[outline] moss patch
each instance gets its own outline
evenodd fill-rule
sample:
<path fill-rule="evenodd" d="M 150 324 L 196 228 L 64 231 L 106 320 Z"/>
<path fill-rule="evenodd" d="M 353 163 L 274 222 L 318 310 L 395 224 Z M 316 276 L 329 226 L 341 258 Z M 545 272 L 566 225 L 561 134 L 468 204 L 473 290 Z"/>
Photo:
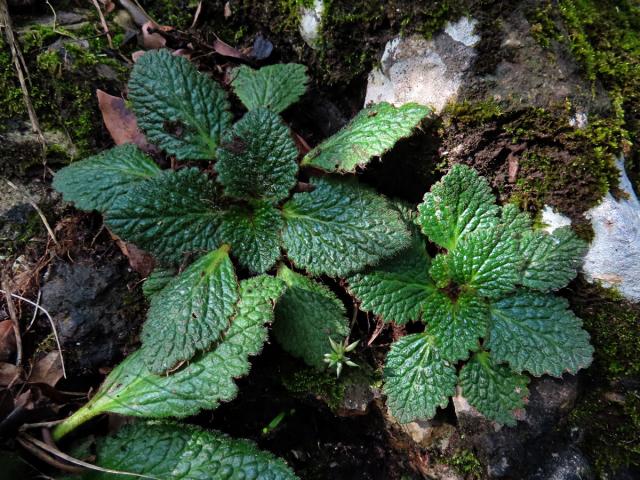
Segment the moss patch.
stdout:
<path fill-rule="evenodd" d="M 311 368 L 304 368 L 306 369 L 296 371 L 282 378 L 282 384 L 288 391 L 297 396 L 314 395 L 326 403 L 332 411 L 337 411 L 340 407 L 345 394 L 346 384 L 344 381 L 337 380 L 330 372 L 326 371 L 320 372 Z"/>
<path fill-rule="evenodd" d="M 484 471 L 481 463 L 475 454 L 468 450 L 464 449 L 454 453 L 454 454 L 449 457 L 443 459 L 444 462 L 452 467 L 467 480 L 478 480 L 483 478 L 483 473 Z"/>

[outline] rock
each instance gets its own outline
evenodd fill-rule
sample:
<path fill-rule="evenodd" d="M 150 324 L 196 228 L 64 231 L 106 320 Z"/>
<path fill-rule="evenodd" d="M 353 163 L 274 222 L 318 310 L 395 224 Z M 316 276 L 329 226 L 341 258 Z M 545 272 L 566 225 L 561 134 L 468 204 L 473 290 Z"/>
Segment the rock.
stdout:
<path fill-rule="evenodd" d="M 606 287 L 614 287 L 629 300 L 636 302 L 640 301 L 640 264 L 637 260 L 640 256 L 640 204 L 624 169 L 624 158 L 620 158 L 617 163 L 620 170 L 620 189 L 624 191 L 628 198 L 615 199 L 610 192 L 599 205 L 591 209 L 586 213 L 586 217 L 591 221 L 595 235 L 585 259 L 584 272 L 587 279 L 591 282 L 599 281 Z"/>
<path fill-rule="evenodd" d="M 529 477 L 528 480 L 593 480 L 595 477 L 591 466 L 588 460 L 582 452 L 576 447 L 571 446 L 559 452 L 553 452 L 545 463 L 539 467 L 538 471 Z"/>
<path fill-rule="evenodd" d="M 374 398 L 373 392 L 368 380 L 365 376 L 357 375 L 352 375 L 348 379 L 341 402 L 337 410 L 337 414 L 343 416 L 354 416 L 365 415 L 368 411 L 370 405 Z"/>
<path fill-rule="evenodd" d="M 411 101 L 431 106 L 439 113 L 449 101 L 455 99 L 476 54 L 474 46 L 480 39 L 474 34 L 475 20 L 463 17 L 459 22 L 448 24 L 444 32 L 439 33 L 431 40 L 427 40 L 421 36 L 416 35 L 405 38 L 398 36 L 387 43 L 381 61 L 381 67 L 372 71 L 369 75 L 365 103 L 386 101 L 398 106 Z"/>
<path fill-rule="evenodd" d="M 324 12 L 324 0 L 315 0 L 313 7 L 305 7 L 301 8 L 301 12 L 299 30 L 302 37 L 306 44 L 313 49 L 317 48 L 319 39 L 321 34 L 321 30 L 322 16 Z"/>
<path fill-rule="evenodd" d="M 49 277 L 42 286 L 42 305 L 50 314 L 56 324 L 67 368 L 74 375 L 93 373 L 103 367 L 110 367 L 122 357 L 136 333 L 141 320 L 137 305 L 144 306 L 143 300 L 138 298 L 127 289 L 126 262 L 111 258 L 102 262 L 94 258 L 76 258 L 72 264 L 59 260 L 52 265 Z"/>
<path fill-rule="evenodd" d="M 542 223 L 545 224 L 544 230 L 551 233 L 558 228 L 571 225 L 571 219 L 568 217 L 556 211 L 551 207 L 549 205 L 545 205 L 542 211 Z"/>

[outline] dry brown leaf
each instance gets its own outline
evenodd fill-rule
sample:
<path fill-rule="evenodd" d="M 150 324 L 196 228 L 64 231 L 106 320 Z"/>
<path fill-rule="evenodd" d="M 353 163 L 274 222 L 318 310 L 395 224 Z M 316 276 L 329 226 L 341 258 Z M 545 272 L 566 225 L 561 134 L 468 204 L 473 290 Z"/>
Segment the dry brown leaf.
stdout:
<path fill-rule="evenodd" d="M 143 46 L 148 49 L 159 49 L 165 47 L 166 43 L 166 39 L 161 35 L 159 33 L 155 33 L 155 31 L 161 29 L 158 25 L 153 22 L 149 21 L 141 26 L 143 36 L 142 41 Z"/>
<path fill-rule="evenodd" d="M 5 320 L 0 322 L 0 362 L 8 361 L 14 353 L 16 345 L 15 340 L 15 335 L 13 329 L 13 324 L 11 320 Z"/>
<path fill-rule="evenodd" d="M 98 89 L 96 94 L 105 125 L 115 143 L 118 145 L 129 143 L 135 144 L 144 151 L 151 151 L 155 149 L 148 143 L 146 138 L 142 132 L 138 128 L 135 114 L 126 107 L 125 102 L 122 98 L 110 95 L 103 91 Z"/>
<path fill-rule="evenodd" d="M 215 39 L 212 46 L 215 52 L 221 55 L 245 60 L 248 60 L 248 56 L 243 53 L 237 49 L 233 47 L 219 39 Z"/>
<path fill-rule="evenodd" d="M 136 63 L 140 57 L 146 53 L 144 50 L 137 50 L 131 54 L 131 57 L 134 63 Z"/>
<path fill-rule="evenodd" d="M 2 362 L 4 363 L 0 363 L 0 387 L 7 387 L 15 381 L 16 377 L 20 375 L 22 369 L 11 363 L 6 363 Z"/>
<path fill-rule="evenodd" d="M 27 382 L 32 384 L 41 383 L 54 387 L 63 376 L 62 365 L 59 352 L 57 351 L 52 351 L 38 361 L 33 368 Z"/>
<path fill-rule="evenodd" d="M 231 6 L 229 1 L 227 1 L 224 6 L 224 17 L 225 19 L 230 17 L 232 14 Z"/>
<path fill-rule="evenodd" d="M 110 232 L 112 238 L 116 243 L 124 255 L 128 258 L 131 268 L 143 277 L 147 277 L 153 270 L 155 266 L 155 260 L 150 254 L 130 243 L 124 241 L 116 235 Z"/>

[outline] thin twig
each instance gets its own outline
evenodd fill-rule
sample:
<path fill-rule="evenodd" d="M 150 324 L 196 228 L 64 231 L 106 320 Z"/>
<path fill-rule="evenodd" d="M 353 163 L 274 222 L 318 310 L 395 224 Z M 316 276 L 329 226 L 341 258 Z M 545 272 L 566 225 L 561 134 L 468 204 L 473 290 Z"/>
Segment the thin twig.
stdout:
<path fill-rule="evenodd" d="M 70 456 L 59 450 L 31 436 L 22 432 L 18 438 L 38 447 L 46 452 L 75 465 L 83 467 L 91 470 L 120 475 L 127 475 L 156 480 L 161 480 L 156 477 L 129 472 L 103 468 L 83 461 Z"/>
<path fill-rule="evenodd" d="M 44 427 L 49 428 L 53 426 L 55 426 L 65 421 L 65 419 L 61 419 L 57 420 L 44 422 L 40 422 L 23 424 L 21 428 L 25 429 L 36 428 L 40 428 Z"/>
<path fill-rule="evenodd" d="M 36 211 L 41 219 L 49 235 L 57 247 L 61 247 L 55 235 L 44 214 L 35 201 L 28 193 L 21 190 L 14 184 L 10 180 L 5 180 L 8 185 L 15 190 L 21 194 Z"/>
<path fill-rule="evenodd" d="M 202 0 L 200 0 L 198 3 L 197 7 L 190 29 L 194 29 L 197 23 L 199 17 L 201 13 L 202 7 Z"/>
<path fill-rule="evenodd" d="M 38 304 L 21 296 L 16 294 L 10 293 L 6 290 L 0 290 L 0 294 L 1 293 L 5 294 L 5 296 L 10 295 L 31 305 L 35 307 L 46 315 L 48 319 L 52 329 L 60 355 L 61 365 L 62 370 L 64 378 L 67 378 L 65 366 L 63 357 L 62 350 L 57 331 L 55 324 L 53 320 L 48 311 Z"/>
<path fill-rule="evenodd" d="M 8 307 L 10 318 L 12 322 L 14 333 L 16 345 L 16 367 L 21 367 L 22 361 L 22 344 L 19 321 L 17 314 L 16 309 L 10 294 L 5 294 L 6 302 Z M 8 292 L 10 291 L 9 283 L 4 277 L 2 280 L 2 288 Z"/>
<path fill-rule="evenodd" d="M 41 297 L 41 291 L 39 288 L 38 293 L 36 300 L 36 306 L 34 309 L 32 318 L 30 322 L 27 327 L 26 332 L 30 330 L 34 323 L 37 317 L 38 310 L 39 304 Z"/>
<path fill-rule="evenodd" d="M 85 472 L 84 468 L 72 466 L 58 460 L 47 453 L 40 448 L 19 436 L 17 440 L 21 445 L 33 455 L 44 462 L 60 470 L 76 474 Z"/>
<path fill-rule="evenodd" d="M 110 48 L 113 49 L 113 45 L 112 40 L 108 26 L 104 16 L 98 3 L 97 0 L 92 0 L 93 3 L 98 13 L 101 24 L 104 32 L 107 38 L 108 42 Z"/>
<path fill-rule="evenodd" d="M 4 29 L 5 36 L 11 52 L 13 61 L 23 95 L 23 99 L 31 122 L 32 129 L 36 134 L 40 142 L 44 152 L 46 149 L 46 141 L 43 133 L 40 127 L 39 121 L 31 100 L 25 77 L 25 71 L 28 78 L 28 72 L 25 67 L 23 71 L 24 60 L 21 52 L 13 33 L 12 23 L 9 14 L 6 0 L 0 0 L 0 28 Z"/>

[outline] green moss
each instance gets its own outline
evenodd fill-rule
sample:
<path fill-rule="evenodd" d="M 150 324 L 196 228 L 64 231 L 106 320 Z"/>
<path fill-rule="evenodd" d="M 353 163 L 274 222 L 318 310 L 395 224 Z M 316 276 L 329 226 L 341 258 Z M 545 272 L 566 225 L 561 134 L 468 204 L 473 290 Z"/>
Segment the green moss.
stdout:
<path fill-rule="evenodd" d="M 454 121 L 471 126 L 480 125 L 492 120 L 495 120 L 502 116 L 504 112 L 500 104 L 492 99 L 471 102 L 467 100 L 461 102 L 448 104 L 443 111 L 443 116 L 449 122 Z"/>
<path fill-rule="evenodd" d="M 478 480 L 483 478 L 483 467 L 479 460 L 474 453 L 465 449 L 456 452 L 456 453 L 449 457 L 444 459 L 444 462 L 452 467 L 467 480 Z"/>
<path fill-rule="evenodd" d="M 14 68 L 12 58 L 9 50 L 4 41 L 3 36 L 0 36 L 0 133 L 2 130 L 2 122 L 22 116 L 24 112 L 24 105 L 22 93 L 14 73 Z"/>
<path fill-rule="evenodd" d="M 295 372 L 282 378 L 283 385 L 288 391 L 297 396 L 303 396 L 311 394 L 318 397 L 325 402 L 331 410 L 335 411 L 339 409 L 345 394 L 346 382 L 338 380 L 329 372 L 325 371 L 320 372 L 311 368 L 307 368 Z"/>
<path fill-rule="evenodd" d="M 531 25 L 530 32 L 532 36 L 542 47 L 547 48 L 551 46 L 552 41 L 561 41 L 563 38 L 554 20 L 555 9 L 553 3 L 549 0 L 548 0 L 536 8 L 528 17 L 528 19 Z"/>

